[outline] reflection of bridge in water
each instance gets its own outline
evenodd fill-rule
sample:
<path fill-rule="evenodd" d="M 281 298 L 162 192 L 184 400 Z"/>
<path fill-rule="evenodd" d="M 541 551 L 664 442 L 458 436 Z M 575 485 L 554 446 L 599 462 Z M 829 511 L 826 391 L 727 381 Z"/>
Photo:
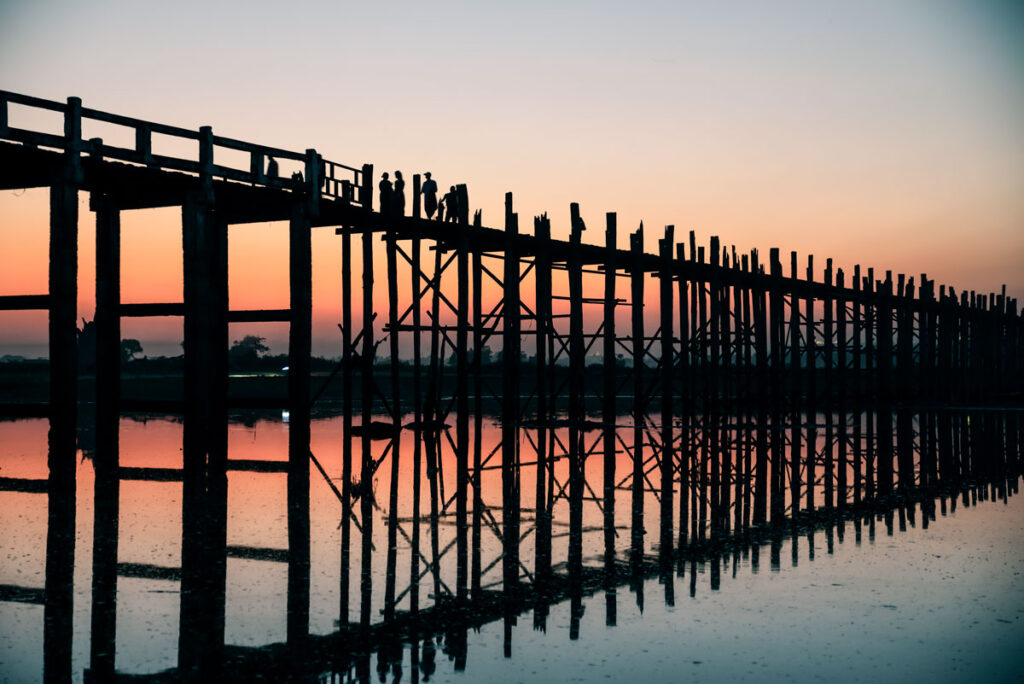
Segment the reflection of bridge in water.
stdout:
<path fill-rule="evenodd" d="M 48 406 L 7 408 L 48 416 L 51 424 L 48 481 L 2 480 L 4 489 L 50 492 L 45 592 L 7 588 L 8 597 L 45 601 L 46 675 L 69 674 L 75 502 L 77 192 L 87 190 L 96 219 L 96 487 L 91 671 L 101 678 L 113 675 L 117 571 L 181 579 L 179 672 L 206 676 L 240 653 L 224 646 L 224 583 L 228 555 L 288 562 L 288 653 L 311 653 L 327 643 L 310 637 L 310 462 L 326 480 L 337 464 L 316 459 L 310 449 L 311 271 L 311 229 L 336 226 L 342 255 L 342 348 L 341 564 L 350 567 L 355 528 L 362 565 L 357 593 L 345 571 L 339 576 L 343 624 L 351 597 L 360 596 L 358 630 L 391 631 L 413 619 L 399 614 L 399 600 L 408 601 L 408 614 L 498 616 L 521 604 L 524 580 L 533 584 L 529 599 L 560 600 L 647 568 L 653 547 L 659 572 L 698 552 L 716 557 L 726 539 L 751 539 L 795 520 L 831 520 L 867 505 L 896 506 L 918 491 L 1011 477 L 1019 471 L 1020 416 L 979 410 L 970 422 L 949 407 L 1001 405 L 1021 394 L 1024 338 L 1017 302 L 1004 293 L 981 295 L 886 273 L 884 280 L 857 266 L 850 280 L 828 260 L 820 283 L 809 257 L 805 279 L 799 279 L 795 252 L 786 278 L 776 249 L 763 266 L 756 251 L 739 256 L 712 238 L 709 248 L 674 243 L 668 226 L 657 255 L 643 253 L 643 228 L 630 235 L 630 250 L 617 249 L 615 214 L 607 214 L 605 246 L 582 244 L 584 221 L 573 204 L 568 241 L 553 240 L 547 216 L 536 217 L 533 235 L 522 234 L 508 194 L 503 230 L 488 229 L 461 201 L 458 222 L 446 225 L 421 219 L 419 178 L 414 176 L 412 217 L 372 211 L 373 169 L 330 163 L 311 150 L 301 154 L 87 109 L 74 97 L 65 104 L 0 92 L 0 188 L 50 188 L 50 285 L 48 294 L 1 296 L 0 309 L 44 309 L 50 314 L 50 400 Z M 181 470 L 123 470 L 117 449 L 119 412 L 155 405 L 121 400 L 119 354 L 121 317 L 183 316 L 185 335 L 184 391 L 174 405 L 184 416 Z M 226 371 L 230 322 L 289 323 L 288 396 L 275 402 L 290 411 L 288 459 L 272 465 L 227 458 L 228 410 L 235 403 Z M 184 289 L 182 302 L 126 304 L 120 296 L 120 214 L 127 209 L 182 206 Z M 182 480 L 183 520 L 181 570 L 117 566 L 118 487 L 124 478 Z M 290 307 L 283 310 L 230 310 L 227 289 L 229 225 L 276 220 L 289 221 Z M 229 547 L 226 540 L 228 472 L 267 469 L 287 475 L 288 552 Z M 390 471 L 385 509 L 398 510 L 404 421 L 410 429 L 413 521 L 386 526 L 383 626 L 370 625 L 375 505 L 373 475 Z M 597 506 L 607 559 L 599 571 L 587 570 L 582 557 L 584 503 Z M 410 548 L 410 577 L 430 577 L 438 607 L 422 608 L 418 581 L 403 596 L 395 582 L 400 534 Z M 373 232 L 383 232 L 388 301 L 386 325 L 375 323 Z M 484 586 L 483 540 L 490 529 L 500 541 L 501 596 Z M 353 334 L 352 235 L 362 235 L 362 328 Z M 554 506 L 569 502 L 568 555 L 562 566 L 552 562 Z M 616 491 L 629 490 L 627 564 L 618 565 Z M 18 115 L 56 111 L 63 119 L 62 134 L 16 126 Z M 491 449 L 482 448 L 484 402 L 500 402 L 501 435 Z M 501 339 L 501 388 L 489 388 L 483 373 L 483 349 Z M 421 514 L 433 528 L 455 519 L 450 548 L 431 533 L 429 552 L 421 552 Z M 485 506 L 481 482 L 490 468 L 500 479 L 500 518 Z M 533 468 L 534 526 L 523 528 L 523 471 Z M 657 510 L 658 543 L 649 548 L 643 522 Z M 454 580 L 436 569 L 441 554 L 454 554 Z M 389 366 L 373 373 L 377 347 L 386 340 Z M 535 540 L 533 568 L 519 553 L 527 534 Z M 92 129 L 131 139 L 123 146 L 88 135 Z M 615 429 L 623 395 L 629 395 L 630 421 Z M 653 334 L 643 312 L 645 300 L 658 314 Z M 413 354 L 408 370 L 397 363 L 403 343 Z M 265 173 L 268 159 L 278 159 L 284 176 Z M 358 410 L 363 427 L 355 450 L 353 417 Z M 433 263 L 423 264 L 423 241 L 433 250 Z M 382 408 L 386 424 L 369 427 Z M 600 459 L 600 477 L 585 474 Z M 650 280 L 658 303 L 644 296 Z"/>
<path fill-rule="evenodd" d="M 938 439 L 915 436 L 912 482 L 900 483 L 891 497 L 867 496 L 879 454 L 866 439 L 859 474 L 853 461 L 831 507 L 825 500 L 822 479 L 809 490 L 817 508 L 806 511 L 784 490 L 784 516 L 763 526 L 750 522 L 756 486 L 739 465 L 733 477 L 714 481 L 711 463 L 741 463 L 768 428 L 739 423 L 733 418 L 707 416 L 719 440 L 697 440 L 689 490 L 682 490 L 694 524 L 665 549 L 644 534 L 659 527 L 661 537 L 673 535 L 673 518 L 663 518 L 657 505 L 661 490 L 631 476 L 601 497 L 594 494 L 603 477 L 600 467 L 584 473 L 582 497 L 571 497 L 569 459 L 561 457 L 538 469 L 532 442 L 541 428 L 520 429 L 523 460 L 514 471 L 525 491 L 543 491 L 540 501 L 528 495 L 519 509 L 506 512 L 520 534 L 511 536 L 486 500 L 496 493 L 502 473 L 493 470 L 480 472 L 481 503 L 459 516 L 452 492 L 456 477 L 453 454 L 417 478 L 404 471 L 395 483 L 383 472 L 380 489 L 397 493 L 398 501 L 371 501 L 372 513 L 366 518 L 351 509 L 340 520 L 362 542 L 340 567 L 315 556 L 311 570 L 336 586 L 341 620 L 333 632 L 250 647 L 222 643 L 201 654 L 184 650 L 211 647 L 189 638 L 188 629 L 224 627 L 226 615 L 242 616 L 255 607 L 237 588 L 268 572 L 266 563 L 284 565 L 291 579 L 305 560 L 292 548 L 281 548 L 268 530 L 268 549 L 227 543 L 210 548 L 209 540 L 229 539 L 229 528 L 259 506 L 283 507 L 289 496 L 276 498 L 267 487 L 246 480 L 254 475 L 271 479 L 285 471 L 265 448 L 250 459 L 230 458 L 227 465 L 234 504 L 227 506 L 222 529 L 201 529 L 196 539 L 180 538 L 182 550 L 199 545 L 213 564 L 190 569 L 206 582 L 207 607 L 190 615 L 182 595 L 177 658 L 234 681 L 337 676 L 369 681 L 373 654 L 383 668 L 418 662 L 420 644 L 443 637 L 445 651 L 458 669 L 466 666 L 468 631 L 494 621 L 505 623 L 505 653 L 513 653 L 512 628 L 523 614 L 532 615 L 533 627 L 546 630 L 549 610 L 560 602 L 569 604 L 569 638 L 579 638 L 584 597 L 604 591 L 605 624 L 616 625 L 621 587 L 627 585 L 642 610 L 646 579 L 659 578 L 666 605 L 674 605 L 677 579 L 695 595 L 700 568 L 715 591 L 745 561 L 755 573 L 762 563 L 776 571 L 790 560 L 782 557 L 787 542 L 796 565 L 801 538 L 810 560 L 849 537 L 874 539 L 878 523 L 889 536 L 908 525 L 927 528 L 937 517 L 984 500 L 1003 500 L 1018 492 L 1021 463 L 1019 412 L 946 410 L 912 415 L 914 426 L 947 424 L 957 444 L 953 457 L 928 478 L 929 465 L 937 462 Z M 189 568 L 124 561 L 138 556 L 138 507 L 141 500 L 158 509 L 168 491 L 151 483 L 182 483 L 183 470 L 131 450 L 123 455 L 134 463 L 147 460 L 160 466 L 122 467 L 111 485 L 120 488 L 128 509 L 111 518 L 109 502 L 94 500 L 92 589 L 86 596 L 92 610 L 90 677 L 101 678 L 95 668 L 141 637 L 119 634 L 114 614 L 146 614 L 150 593 L 106 589 L 102 578 L 145 580 L 151 593 L 181 588 Z M 312 482 L 313 505 L 303 509 L 314 547 L 338 549 L 341 533 L 334 528 L 339 507 L 329 479 Z M 290 585 L 286 605 L 306 607 L 324 598 L 323 583 Z M 2 600 L 47 605 L 52 596 L 43 590 L 0 585 Z M 479 441 L 485 452 L 500 443 L 501 429 L 487 420 Z M 3 489 L 46 493 L 46 480 L 6 481 Z M 71 644 L 47 640 L 46 659 L 70 658 Z M 153 681 L 178 681 L 183 671 L 177 668 L 145 677 Z M 609 518 L 621 491 L 629 492 L 630 505 Z M 359 590 L 348 596 L 340 590 L 353 575 L 360 578 Z M 549 435 L 552 442 L 566 441 L 570 429 L 562 426 Z M 458 538 L 469 539 L 470 557 L 457 556 Z M 445 437 L 436 432 L 425 439 L 430 454 Z M 146 543 L 173 547 L 174 537 L 150 539 Z M 372 459 L 379 462 L 387 446 L 374 444 Z M 342 416 L 325 421 L 334 435 Z M 838 447 L 818 440 L 821 455 Z M 468 580 L 469 588 L 460 599 L 458 582 Z M 73 557 L 53 557 L 48 562 L 74 563 Z M 273 422 L 259 421 L 257 431 L 271 429 Z M 249 456 L 237 439 L 232 449 Z M 309 520 L 315 509 L 327 520 Z M 139 430 L 127 421 L 121 432 Z M 121 539 L 121 559 L 113 552 Z M 185 531 L 174 525 L 163 533 Z"/>

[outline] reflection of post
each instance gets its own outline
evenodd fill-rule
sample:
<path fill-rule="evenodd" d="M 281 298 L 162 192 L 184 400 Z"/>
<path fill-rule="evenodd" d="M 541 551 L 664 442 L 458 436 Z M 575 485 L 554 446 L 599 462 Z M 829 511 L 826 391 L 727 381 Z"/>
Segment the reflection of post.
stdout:
<path fill-rule="evenodd" d="M 105 196 L 94 194 L 91 201 L 96 214 L 96 449 L 94 459 L 95 470 L 90 670 L 98 680 L 112 680 L 114 676 L 115 654 L 119 489 L 118 466 L 119 457 L 120 341 L 120 213 L 113 201 Z"/>
<path fill-rule="evenodd" d="M 77 352 L 76 344 L 78 193 L 74 183 L 79 180 L 78 148 L 81 138 L 81 100 L 70 97 L 64 126 L 68 144 L 66 177 L 50 187 L 49 333 L 50 387 L 48 508 L 47 548 L 45 574 L 44 637 L 44 678 L 48 681 L 70 681 L 71 673 L 76 487 Z"/>

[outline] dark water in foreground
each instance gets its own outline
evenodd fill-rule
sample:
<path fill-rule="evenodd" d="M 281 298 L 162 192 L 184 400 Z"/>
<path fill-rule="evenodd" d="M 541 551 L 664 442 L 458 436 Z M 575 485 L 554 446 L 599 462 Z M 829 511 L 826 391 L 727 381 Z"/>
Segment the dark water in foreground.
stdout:
<path fill-rule="evenodd" d="M 459 522 L 454 501 L 456 465 L 451 449 L 442 449 L 433 488 L 426 463 L 421 470 L 419 510 L 414 509 L 413 436 L 401 437 L 397 488 L 392 488 L 387 442 L 374 442 L 374 457 L 384 463 L 371 478 L 374 506 L 370 552 L 364 556 L 359 505 L 354 505 L 348 567 L 342 567 L 342 507 L 332 487 L 314 468 L 310 482 L 309 648 L 296 663 L 287 649 L 289 565 L 286 475 L 252 469 L 229 472 L 224 626 L 228 678 L 277 677 L 286 671 L 303 681 L 453 681 L 458 682 L 661 681 L 1021 681 L 1020 645 L 1024 643 L 1024 513 L 1015 469 L 990 469 L 984 481 L 965 464 L 955 488 L 945 485 L 837 514 L 789 517 L 770 529 L 736 525 L 712 541 L 690 540 L 686 552 L 661 553 L 656 470 L 643 490 L 643 536 L 633 535 L 635 504 L 628 453 L 618 454 L 613 527 L 606 524 L 600 451 L 585 462 L 584 495 L 573 512 L 566 459 L 556 460 L 544 477 L 551 518 L 550 537 L 536 523 L 537 476 L 529 434 L 521 430 L 520 509 L 515 596 L 505 591 L 508 570 L 501 468 L 481 470 L 479 515 Z M 162 479 L 121 479 L 118 529 L 115 658 L 117 672 L 167 682 L 178 679 L 182 530 L 182 484 L 172 474 L 182 466 L 181 423 L 169 418 L 121 418 L 120 466 L 160 470 Z M 0 682 L 43 680 L 43 607 L 35 594 L 44 584 L 47 514 L 46 494 L 0 490 L 0 586 Z M 90 664 L 94 523 L 92 459 L 86 443 L 78 465 L 72 663 L 75 681 L 85 680 Z M 46 421 L 0 422 L 0 477 L 46 478 Z M 229 426 L 229 459 L 266 462 L 286 461 L 288 424 L 276 416 L 250 417 Z M 311 449 L 339 488 L 341 418 L 313 422 Z M 457 539 L 460 528 L 480 551 L 467 559 L 468 603 L 456 604 L 460 574 Z M 487 421 L 480 432 L 483 457 L 501 443 L 500 427 Z M 744 499 L 742 458 L 736 457 L 734 494 L 726 520 Z M 541 591 L 537 568 L 549 542 L 551 575 Z M 728 433 L 741 456 L 745 428 Z M 424 618 L 419 624 L 405 620 L 415 601 Z M 355 440 L 354 479 L 361 480 L 359 440 Z M 350 627 L 338 637 L 340 604 Z M 817 434 L 816 450 L 823 458 L 830 446 Z M 388 562 L 389 531 L 395 539 L 393 564 Z M 350 578 L 348 600 L 343 600 L 342 576 Z M 917 444 L 916 467 L 928 445 Z M 586 445 L 600 438 L 600 431 L 584 436 Z M 701 494 L 689 514 L 699 517 Z M 413 557 L 420 580 L 411 583 Z M 31 590 L 16 596 L 11 586 Z"/>

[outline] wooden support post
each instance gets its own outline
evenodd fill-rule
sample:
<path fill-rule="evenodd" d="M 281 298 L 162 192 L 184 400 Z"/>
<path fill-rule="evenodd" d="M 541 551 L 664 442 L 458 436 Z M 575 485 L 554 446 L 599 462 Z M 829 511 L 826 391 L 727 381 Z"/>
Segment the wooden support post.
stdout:
<path fill-rule="evenodd" d="M 722 316 L 721 285 L 719 278 L 719 260 L 721 253 L 718 236 L 711 236 L 710 241 L 710 257 L 711 275 L 709 283 L 709 314 L 710 350 L 708 407 L 705 413 L 705 430 L 709 436 L 708 440 L 710 461 L 710 537 L 713 542 L 717 541 L 722 533 L 721 470 L 722 452 L 719 447 L 720 435 L 719 424 L 721 420 L 722 360 L 721 320 Z"/>
<path fill-rule="evenodd" d="M 615 499 L 616 433 L 615 426 L 617 414 L 616 407 L 616 328 L 615 323 L 616 293 L 617 217 L 615 213 L 608 212 L 606 218 L 602 357 L 603 361 L 603 438 L 604 454 L 603 459 L 605 574 L 614 573 L 615 528 Z"/>
<path fill-rule="evenodd" d="M 782 266 L 778 248 L 772 248 L 770 252 L 771 286 L 770 295 L 771 337 L 771 375 L 772 417 L 773 435 L 771 449 L 771 520 L 773 525 L 781 524 L 785 512 L 784 475 L 785 445 L 784 429 L 782 421 L 783 399 L 782 381 L 784 360 L 784 325 L 785 321 L 782 273 Z"/>
<path fill-rule="evenodd" d="M 838 448 L 837 493 L 836 505 L 842 508 L 847 504 L 848 473 L 849 466 L 848 459 L 849 450 L 847 431 L 849 418 L 847 412 L 849 374 L 847 350 L 848 342 L 847 319 L 847 300 L 841 296 L 835 300 L 836 318 L 836 334 L 835 377 L 837 388 L 835 399 L 835 412 L 838 417 L 838 431 L 837 444 Z M 845 291 L 845 275 L 843 269 L 838 269 L 836 275 L 836 287 L 839 292 Z"/>
<path fill-rule="evenodd" d="M 678 545 L 680 557 L 687 544 L 689 517 L 689 497 L 690 491 L 689 472 L 691 465 L 691 449 L 690 444 L 694 412 L 692 364 L 690 349 L 691 342 L 689 282 L 685 273 L 680 271 L 677 278 L 679 305 L 679 322 L 680 342 L 677 374 L 682 379 L 679 394 L 682 411 L 682 432 L 680 441 L 679 466 L 679 522 Z M 679 242 L 676 246 L 676 267 L 685 267 L 686 262 L 685 245 Z"/>
<path fill-rule="evenodd" d="M 92 599 L 90 641 L 90 671 L 99 679 L 113 679 L 115 670 L 118 526 L 119 518 L 119 413 L 121 376 L 120 363 L 120 214 L 117 205 L 108 197 L 94 193 L 90 201 L 96 214 L 96 294 L 96 449 L 94 459 L 94 514 L 92 576 Z"/>
<path fill-rule="evenodd" d="M 643 308 L 644 303 L 643 228 L 642 223 L 640 228 L 630 235 L 631 326 L 632 332 L 632 359 L 634 382 L 633 421 L 633 464 L 631 539 L 631 557 L 634 564 L 642 560 L 644 544 L 643 538 L 644 534 L 643 516 L 644 504 L 643 452 L 645 410 L 644 361 L 644 331 Z"/>
<path fill-rule="evenodd" d="M 878 307 L 878 346 L 879 410 L 876 437 L 878 493 L 881 497 L 888 497 L 893 492 L 892 412 L 893 333 L 892 328 L 893 300 L 893 284 L 891 272 L 887 271 L 885 280 L 882 284 Z"/>
<path fill-rule="evenodd" d="M 550 579 L 551 559 L 551 512 L 548 505 L 547 484 L 549 469 L 549 422 L 552 408 L 549 404 L 549 385 L 550 375 L 548 350 L 551 343 L 552 321 L 552 270 L 550 250 L 550 222 L 545 214 L 534 220 L 534 228 L 537 247 L 535 256 L 536 332 L 537 455 L 535 501 L 537 533 L 535 548 L 537 581 L 541 586 Z"/>
<path fill-rule="evenodd" d="M 765 391 L 765 385 L 760 383 L 755 375 L 753 363 L 754 353 L 754 317 L 750 280 L 745 277 L 750 271 L 750 262 L 747 255 L 742 255 L 743 285 L 738 289 L 741 318 L 738 334 L 742 357 L 737 363 L 742 363 L 741 386 L 737 392 L 738 408 L 745 418 L 744 423 L 748 426 L 755 423 L 757 416 L 754 403 L 749 396 L 743 396 L 745 388 L 756 387 L 758 396 Z M 737 502 L 742 501 L 742 511 L 737 514 L 737 531 L 749 528 L 751 522 L 754 432 L 748 427 L 742 427 L 741 431 L 743 452 L 742 456 L 741 475 L 736 484 Z M 752 255 L 756 259 L 756 249 Z"/>
<path fill-rule="evenodd" d="M 570 208 L 570 238 L 567 265 L 570 313 L 569 354 L 570 359 L 569 382 L 569 479 L 570 517 L 568 558 L 571 582 L 575 580 L 577 584 L 582 560 L 582 512 L 584 452 L 583 437 L 583 424 L 585 417 L 584 394 L 585 361 L 585 346 L 583 334 L 583 295 L 581 242 L 584 223 L 580 215 L 578 203 L 571 203 Z"/>
<path fill-rule="evenodd" d="M 397 259 L 397 231 L 393 219 L 388 222 L 385 235 L 388 300 L 388 333 L 392 431 L 389 455 L 391 466 L 389 482 L 387 548 L 385 578 L 384 621 L 389 623 L 394 619 L 397 564 L 397 510 L 399 503 L 399 490 L 402 420 L 402 380 L 401 375 Z"/>
<path fill-rule="evenodd" d="M 835 377 L 833 370 L 835 358 L 833 305 L 835 301 L 830 295 L 823 298 L 823 371 L 822 394 L 824 398 L 825 433 L 824 462 L 824 505 L 828 508 L 833 507 L 835 495 L 835 478 L 833 437 L 834 437 L 833 417 L 834 413 L 833 388 Z M 833 272 L 832 259 L 827 259 L 824 283 L 828 292 L 833 292 Z"/>
<path fill-rule="evenodd" d="M 709 314 L 710 283 L 703 278 L 699 283 L 698 299 L 699 331 L 698 345 L 701 362 L 701 389 L 702 423 L 698 464 L 699 486 L 694 491 L 699 503 L 699 512 L 695 510 L 695 520 L 696 528 L 694 536 L 705 541 L 707 529 L 708 493 L 708 474 L 709 442 L 713 432 L 712 428 L 714 384 L 714 373 L 711 357 L 713 352 L 709 330 L 712 326 Z M 700 264 L 705 264 L 705 250 L 701 246 L 697 251 L 697 259 Z"/>
<path fill-rule="evenodd" d="M 373 323 L 373 241 L 372 224 L 366 223 L 362 237 L 362 331 L 361 374 L 361 460 L 359 488 L 360 492 L 361 548 L 360 609 L 360 629 L 365 630 L 370 627 L 371 611 L 370 599 L 372 595 L 372 565 L 373 505 L 372 476 L 374 465 L 370 428 L 374 401 L 374 382 L 373 373 L 375 350 Z"/>
<path fill-rule="evenodd" d="M 410 287 L 413 331 L 412 388 L 414 417 L 413 454 L 413 524 L 410 560 L 410 578 L 418 578 L 421 540 L 420 523 L 422 472 L 423 423 L 424 419 L 421 375 L 422 371 L 422 301 L 421 262 L 422 240 L 418 231 L 412 236 L 410 273 L 411 277 Z M 419 609 L 419 581 L 414 579 L 410 583 L 410 615 L 417 616 Z M 414 218 L 420 218 L 420 178 L 417 173 L 414 177 L 414 191 L 413 214 Z"/>
<path fill-rule="evenodd" d="M 805 299 L 805 337 L 804 342 L 806 358 L 806 371 L 805 371 L 807 438 L 805 462 L 806 490 L 806 500 L 805 509 L 812 512 L 815 508 L 816 466 L 818 457 L 816 424 L 817 420 L 817 333 L 814 308 L 815 298 L 812 294 Z M 814 272 L 813 255 L 808 255 L 806 281 L 811 286 L 814 282 Z"/>
<path fill-rule="evenodd" d="M 71 648 L 73 637 L 73 596 L 76 490 L 77 349 L 77 287 L 78 187 L 82 180 L 79 153 L 81 146 L 81 100 L 69 97 L 65 111 L 64 129 L 66 150 L 63 176 L 50 186 L 49 289 L 50 301 L 49 312 L 50 406 L 48 448 L 48 517 L 45 577 L 44 635 L 44 680 L 49 681 L 69 681 L 72 675 Z"/>
<path fill-rule="evenodd" d="M 731 430 L 732 412 L 731 392 L 733 368 L 732 361 L 732 325 L 733 304 L 730 295 L 728 252 L 722 248 L 722 277 L 718 282 L 717 292 L 713 295 L 719 299 L 719 313 L 717 325 L 719 329 L 719 357 L 718 381 L 716 385 L 717 400 L 716 421 L 716 449 L 721 462 L 719 481 L 719 534 L 728 534 L 730 526 L 728 512 L 731 505 L 731 493 L 730 482 L 734 475 L 733 467 Z"/>
<path fill-rule="evenodd" d="M 470 249 L 468 228 L 463 228 L 458 232 L 457 271 L 456 370 L 456 520 L 457 598 L 461 601 L 468 599 L 468 540 L 467 533 L 469 448 L 469 401 L 468 316 L 470 307 L 469 290 L 469 271 Z M 475 229 L 479 229 L 479 215 L 477 215 Z"/>
<path fill-rule="evenodd" d="M 913 386 L 915 378 L 911 368 L 914 331 L 914 300 L 915 290 L 913 277 L 903 284 L 903 275 L 900 273 L 901 295 L 897 300 L 897 313 L 896 317 L 897 329 L 897 369 L 896 374 L 900 386 L 898 399 L 900 406 L 896 414 L 897 461 L 898 465 L 899 485 L 901 490 L 908 490 L 914 488 L 914 434 L 911 410 L 905 405 L 913 398 L 917 398 Z"/>
<path fill-rule="evenodd" d="M 342 289 L 342 362 L 343 366 L 342 383 L 342 508 L 339 586 L 339 628 L 345 628 L 349 625 L 351 545 L 353 408 L 353 375 L 355 371 L 355 359 L 352 334 L 352 305 L 353 297 L 351 267 L 352 257 L 351 230 L 342 231 L 341 267 Z M 414 261 L 418 265 L 419 236 L 414 239 Z M 417 306 L 414 315 L 419 313 Z M 414 293 L 419 290 L 414 286 Z M 420 393 L 416 392 L 417 400 Z"/>
<path fill-rule="evenodd" d="M 751 292 L 753 309 L 756 373 L 758 390 L 757 399 L 757 431 L 755 449 L 755 478 L 753 488 L 753 524 L 762 525 L 766 522 L 769 485 L 768 421 L 768 406 L 770 401 L 774 404 L 777 400 L 774 384 L 770 380 L 769 343 L 774 353 L 777 346 L 773 333 L 775 327 L 769 328 L 767 313 L 766 288 L 761 284 L 764 278 L 757 278 Z M 755 249 L 751 256 L 752 272 L 759 273 L 758 253 Z"/>
<path fill-rule="evenodd" d="M 518 525 L 519 507 L 518 468 L 518 429 L 520 421 L 520 388 L 519 384 L 520 330 L 520 278 L 517 216 L 513 211 L 512 193 L 505 193 L 505 262 L 503 284 L 503 375 L 502 441 L 503 521 L 502 528 L 505 534 L 504 585 L 506 591 L 517 592 L 519 579 L 518 555 L 519 539 Z"/>
<path fill-rule="evenodd" d="M 854 298 L 852 302 L 852 334 L 850 339 L 852 347 L 851 351 L 852 365 L 851 379 L 852 419 L 852 452 L 853 504 L 857 506 L 861 502 L 862 482 L 862 445 L 863 407 L 865 402 L 863 370 L 864 328 L 862 316 L 862 304 L 861 293 L 862 281 L 860 265 L 855 265 L 853 279 Z"/>
<path fill-rule="evenodd" d="M 297 203 L 293 207 L 289 229 L 290 293 L 289 361 L 288 384 L 289 405 L 288 528 L 289 557 L 288 570 L 288 643 L 294 645 L 301 645 L 308 636 L 309 626 L 310 542 L 309 480 L 310 446 L 310 373 L 312 288 L 311 273 L 311 223 L 304 207 Z"/>
<path fill-rule="evenodd" d="M 473 361 L 472 365 L 474 408 L 473 455 L 472 485 L 473 493 L 471 579 L 471 592 L 474 599 L 482 597 L 481 575 L 482 571 L 481 557 L 483 504 L 481 486 L 483 415 L 483 374 L 484 324 L 482 304 L 482 285 L 483 281 L 482 248 L 477 245 L 472 251 L 472 298 L 473 320 Z"/>
<path fill-rule="evenodd" d="M 790 362 L 789 373 L 791 430 L 790 431 L 791 450 L 790 467 L 790 497 L 793 517 L 800 511 L 801 489 L 801 480 L 800 476 L 801 464 L 803 411 L 800 379 L 803 374 L 801 351 L 800 298 L 797 292 L 798 277 L 797 252 L 791 252 L 791 289 L 790 323 Z"/>
<path fill-rule="evenodd" d="M 674 243 L 674 227 L 670 225 L 665 228 L 664 238 L 660 241 L 660 294 L 661 360 L 660 364 L 661 404 L 661 532 L 661 556 L 664 564 L 670 562 L 673 545 L 673 500 L 675 456 L 673 446 L 673 407 L 674 399 L 673 380 L 675 369 L 673 304 L 673 287 L 674 265 L 672 255 Z"/>
<path fill-rule="evenodd" d="M 210 202 L 212 191 L 206 187 L 186 195 L 182 213 L 183 222 L 185 367 L 184 372 L 185 404 L 183 435 L 182 542 L 182 593 L 179 643 L 179 668 L 194 677 L 214 677 L 222 662 L 226 526 L 226 376 L 227 326 L 226 224 L 218 222 Z M 211 156 L 212 134 L 204 128 L 200 158 Z"/>
<path fill-rule="evenodd" d="M 873 268 L 868 268 L 864 286 L 865 299 L 864 314 L 864 323 L 865 337 L 864 342 L 865 358 L 864 369 L 866 373 L 863 395 L 865 403 L 870 402 L 871 408 L 866 411 L 866 447 L 864 455 L 865 461 L 864 465 L 865 477 L 864 495 L 870 500 L 876 496 L 875 467 L 877 456 L 877 444 L 875 440 L 875 427 L 877 423 L 878 405 L 880 400 L 878 390 L 878 371 L 879 357 L 878 350 L 879 338 L 876 321 L 879 310 L 878 301 L 875 295 L 875 281 Z"/>

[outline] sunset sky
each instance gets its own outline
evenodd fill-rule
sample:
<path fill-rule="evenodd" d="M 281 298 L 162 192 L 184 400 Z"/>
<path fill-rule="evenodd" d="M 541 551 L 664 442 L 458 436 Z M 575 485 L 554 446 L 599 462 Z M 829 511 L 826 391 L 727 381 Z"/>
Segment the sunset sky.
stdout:
<path fill-rule="evenodd" d="M 56 100 L 77 94 L 88 107 L 191 128 L 209 124 L 222 135 L 300 151 L 312 146 L 330 160 L 411 174 L 431 170 L 442 187 L 464 181 L 487 226 L 501 227 L 503 192 L 513 191 L 523 230 L 532 232 L 532 215 L 548 211 L 557 238 L 568 235 L 568 202 L 578 201 L 590 228 L 583 239 L 602 243 L 604 212 L 618 211 L 620 246 L 643 219 L 651 252 L 665 224 L 675 224 L 677 240 L 695 229 L 703 245 L 711 234 L 742 251 L 772 247 L 814 254 L 820 269 L 828 256 L 849 273 L 857 262 L 988 293 L 1006 284 L 1011 295 L 1024 299 L 1024 9 L 1016 2 L 927 0 L 840 2 L 423 2 L 411 3 L 267 2 L 0 0 L 0 88 Z M 124 301 L 181 301 L 180 216 L 174 209 L 124 214 Z M 46 196 L 44 191 L 0 192 L 0 294 L 40 293 L 46 290 Z M 230 229 L 232 308 L 286 307 L 286 230 L 281 224 Z M 339 240 L 327 228 L 314 234 L 315 353 L 337 354 Z M 45 315 L 0 313 L 0 354 L 45 355 Z M 178 353 L 181 323 L 176 320 L 126 322 L 123 335 L 141 339 L 148 354 Z M 80 317 L 93 317 L 92 217 L 82 193 Z M 285 326 L 256 326 L 282 352 Z M 251 330 L 232 327 L 233 340 Z"/>

